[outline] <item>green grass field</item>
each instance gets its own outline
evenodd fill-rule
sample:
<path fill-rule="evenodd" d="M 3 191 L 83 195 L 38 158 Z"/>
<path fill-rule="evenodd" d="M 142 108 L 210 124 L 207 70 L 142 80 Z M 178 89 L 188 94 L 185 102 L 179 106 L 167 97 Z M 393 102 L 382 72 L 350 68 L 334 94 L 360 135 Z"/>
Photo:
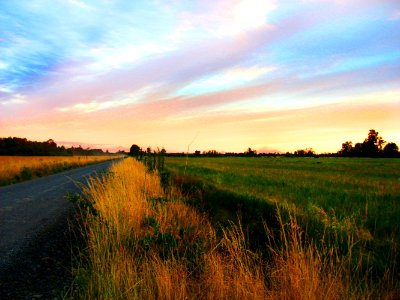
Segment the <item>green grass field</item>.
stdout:
<path fill-rule="evenodd" d="M 166 161 L 168 169 L 183 187 L 202 190 L 204 206 L 219 222 L 225 217 L 233 219 L 236 213 L 244 218 L 244 224 L 250 225 L 252 231 L 257 232 L 257 226 L 260 226 L 259 218 L 272 220 L 271 214 L 275 213 L 274 207 L 279 207 L 283 214 L 290 212 L 296 216 L 309 238 L 321 244 L 327 243 L 343 254 L 356 251 L 358 256 L 363 256 L 363 267 L 355 267 L 360 273 L 370 269 L 377 277 L 389 272 L 395 277 L 395 266 L 399 264 L 400 230 L 400 159 L 336 158 L 292 158 L 278 157 L 232 158 L 228 157 L 220 158 L 177 158 L 169 157 Z"/>

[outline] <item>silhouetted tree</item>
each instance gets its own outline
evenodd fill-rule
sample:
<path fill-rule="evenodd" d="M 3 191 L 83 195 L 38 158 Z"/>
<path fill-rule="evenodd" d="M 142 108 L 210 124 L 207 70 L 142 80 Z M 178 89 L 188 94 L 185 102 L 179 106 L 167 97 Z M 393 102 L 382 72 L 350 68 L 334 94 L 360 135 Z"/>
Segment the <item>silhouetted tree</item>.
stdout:
<path fill-rule="evenodd" d="M 294 152 L 295 157 L 296 156 L 303 157 L 312 157 L 316 156 L 315 151 L 311 148 L 307 148 L 303 150 L 303 149 L 298 150 Z"/>
<path fill-rule="evenodd" d="M 134 144 L 130 147 L 130 150 L 129 155 L 136 157 L 138 157 L 140 155 L 141 149 L 138 145 Z"/>
<path fill-rule="evenodd" d="M 253 150 L 249 147 L 244 153 L 245 156 L 256 156 L 257 152 L 256 150 Z"/>
<path fill-rule="evenodd" d="M 206 156 L 214 157 L 219 155 L 219 153 L 215 150 L 207 150 L 209 151 L 205 151 L 202 153 Z"/>
<path fill-rule="evenodd" d="M 361 143 L 356 143 L 353 150 L 353 155 L 356 156 L 363 156 L 363 144 Z"/>
<path fill-rule="evenodd" d="M 353 149 L 354 151 L 352 144 L 352 142 L 350 141 L 346 141 L 346 142 L 342 144 L 342 148 L 339 152 L 340 154 L 344 156 L 348 156 L 352 155 Z"/>
<path fill-rule="evenodd" d="M 383 144 L 387 143 L 382 139 L 384 138 L 380 137 L 378 132 L 373 129 L 370 129 L 369 132 L 367 139 L 365 139 L 365 143 L 366 142 L 373 144 L 377 147 L 379 151 L 382 151 Z"/>
<path fill-rule="evenodd" d="M 397 145 L 395 143 L 391 142 L 386 145 L 383 150 L 383 154 L 387 157 L 398 157 L 399 155 L 399 149 Z"/>
<path fill-rule="evenodd" d="M 379 135 L 379 133 L 373 129 L 370 129 L 369 132 L 368 136 L 364 141 L 362 144 L 362 156 L 375 157 L 382 151 L 382 147 L 385 142 Z"/>
<path fill-rule="evenodd" d="M 367 157 L 380 157 L 384 156 L 389 157 L 394 157 L 398 156 L 398 146 L 394 143 L 389 143 L 384 147 L 383 147 L 386 143 L 376 130 L 370 128 L 367 138 L 361 143 L 356 143 L 354 147 L 352 147 L 352 142 L 348 141 L 342 144 L 342 149 L 338 151 L 338 154 L 344 156 Z"/>

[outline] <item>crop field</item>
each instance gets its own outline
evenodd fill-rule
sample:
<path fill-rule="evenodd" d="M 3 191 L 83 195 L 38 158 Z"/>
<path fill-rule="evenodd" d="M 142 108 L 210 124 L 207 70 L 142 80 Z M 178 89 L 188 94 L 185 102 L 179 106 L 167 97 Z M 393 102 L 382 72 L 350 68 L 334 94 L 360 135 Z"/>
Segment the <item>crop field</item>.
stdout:
<path fill-rule="evenodd" d="M 0 156 L 0 186 L 34 178 L 36 177 L 40 177 L 75 168 L 98 162 L 104 161 L 116 158 L 115 156 Z"/>
<path fill-rule="evenodd" d="M 93 178 L 83 197 L 77 195 L 73 201 L 81 206 L 82 233 L 86 238 L 88 246 L 83 249 L 74 269 L 75 280 L 69 295 L 73 298 L 96 299 L 320 299 L 396 299 L 399 294 L 397 269 L 399 256 L 398 232 L 399 170 L 397 160 L 277 158 L 169 158 L 165 162 L 167 169 L 157 171 L 131 158 L 119 162 L 99 178 Z"/>

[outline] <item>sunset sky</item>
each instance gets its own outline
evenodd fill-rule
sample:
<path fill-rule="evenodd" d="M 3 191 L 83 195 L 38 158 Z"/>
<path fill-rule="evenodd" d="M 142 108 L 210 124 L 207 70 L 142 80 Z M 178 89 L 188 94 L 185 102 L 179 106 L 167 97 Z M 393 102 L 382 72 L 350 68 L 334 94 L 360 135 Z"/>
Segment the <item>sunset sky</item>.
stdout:
<path fill-rule="evenodd" d="M 311 147 L 319 153 L 338 151 L 344 141 L 362 142 L 372 128 L 377 130 L 386 141 L 400 143 L 400 0 L 280 0 L 221 0 L 179 1 L 175 0 L 120 1 L 104 0 L 48 0 L 0 1 L 0 137 L 16 136 L 41 141 L 52 138 L 59 144 L 108 149 L 128 148 L 134 143 L 142 147 L 165 147 L 169 152 L 180 151 L 210 150 L 243 152 L 248 147 L 261 151 L 291 151 Z"/>

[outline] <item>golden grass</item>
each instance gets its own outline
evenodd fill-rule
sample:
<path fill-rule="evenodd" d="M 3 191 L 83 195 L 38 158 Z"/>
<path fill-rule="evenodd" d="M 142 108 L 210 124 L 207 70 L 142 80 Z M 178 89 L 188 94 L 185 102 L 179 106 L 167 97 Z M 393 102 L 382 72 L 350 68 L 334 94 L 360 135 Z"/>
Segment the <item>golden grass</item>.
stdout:
<path fill-rule="evenodd" d="M 204 215 L 197 212 L 186 204 L 166 198 L 161 187 L 158 175 L 154 173 L 147 173 L 145 167 L 134 159 L 127 159 L 112 166 L 109 176 L 92 180 L 85 192 L 87 198 L 91 201 L 98 212 L 98 216 L 86 215 L 88 246 L 89 266 L 76 269 L 76 282 L 84 282 L 81 290 L 74 290 L 73 297 L 92 299 L 116 299 L 120 298 L 135 299 L 262 299 L 266 294 L 262 264 L 258 264 L 258 256 L 243 248 L 245 239 L 241 231 L 224 231 L 224 237 L 218 240 L 214 229 Z"/>
<path fill-rule="evenodd" d="M 342 266 L 339 264 L 340 260 L 339 256 L 334 253 L 329 253 L 332 255 L 326 255 L 326 249 L 317 249 L 312 243 L 307 245 L 304 242 L 304 238 L 303 233 L 294 218 L 290 218 L 290 222 L 287 229 L 281 231 L 282 247 L 270 248 L 273 255 L 273 263 L 270 269 L 270 277 L 272 284 L 272 290 L 270 294 L 270 298 L 277 299 L 346 299 L 351 298 L 349 282 L 346 282 L 344 276 L 340 271 Z M 281 228 L 286 228 L 279 217 Z M 269 228 L 266 228 L 267 233 Z"/>
<path fill-rule="evenodd" d="M 331 249 L 319 249 L 311 243 L 305 243 L 303 234 L 295 219 L 291 219 L 289 224 L 283 224 L 281 219 L 281 231 L 278 243 L 268 227 L 260 228 L 269 237 L 270 243 L 269 248 L 271 256 L 268 261 L 262 259 L 260 254 L 250 251 L 241 224 L 222 229 L 222 234 L 217 234 L 207 217 L 170 195 L 164 195 L 157 173 L 147 173 L 145 166 L 131 158 L 121 162 L 114 164 L 107 176 L 92 179 L 88 187 L 84 192 L 87 199 L 93 203 L 98 215 L 83 213 L 84 225 L 83 231 L 87 238 L 87 252 L 82 252 L 82 261 L 75 270 L 75 284 L 69 296 L 84 299 L 316 299 L 373 298 L 368 291 L 351 291 L 348 263 Z M 180 196 L 175 190 L 174 195 Z"/>
<path fill-rule="evenodd" d="M 26 179 L 48 175 L 58 171 L 86 165 L 92 163 L 113 159 L 116 156 L 0 156 L 0 184 L 12 183 Z M 24 176 L 24 169 L 26 174 Z"/>

